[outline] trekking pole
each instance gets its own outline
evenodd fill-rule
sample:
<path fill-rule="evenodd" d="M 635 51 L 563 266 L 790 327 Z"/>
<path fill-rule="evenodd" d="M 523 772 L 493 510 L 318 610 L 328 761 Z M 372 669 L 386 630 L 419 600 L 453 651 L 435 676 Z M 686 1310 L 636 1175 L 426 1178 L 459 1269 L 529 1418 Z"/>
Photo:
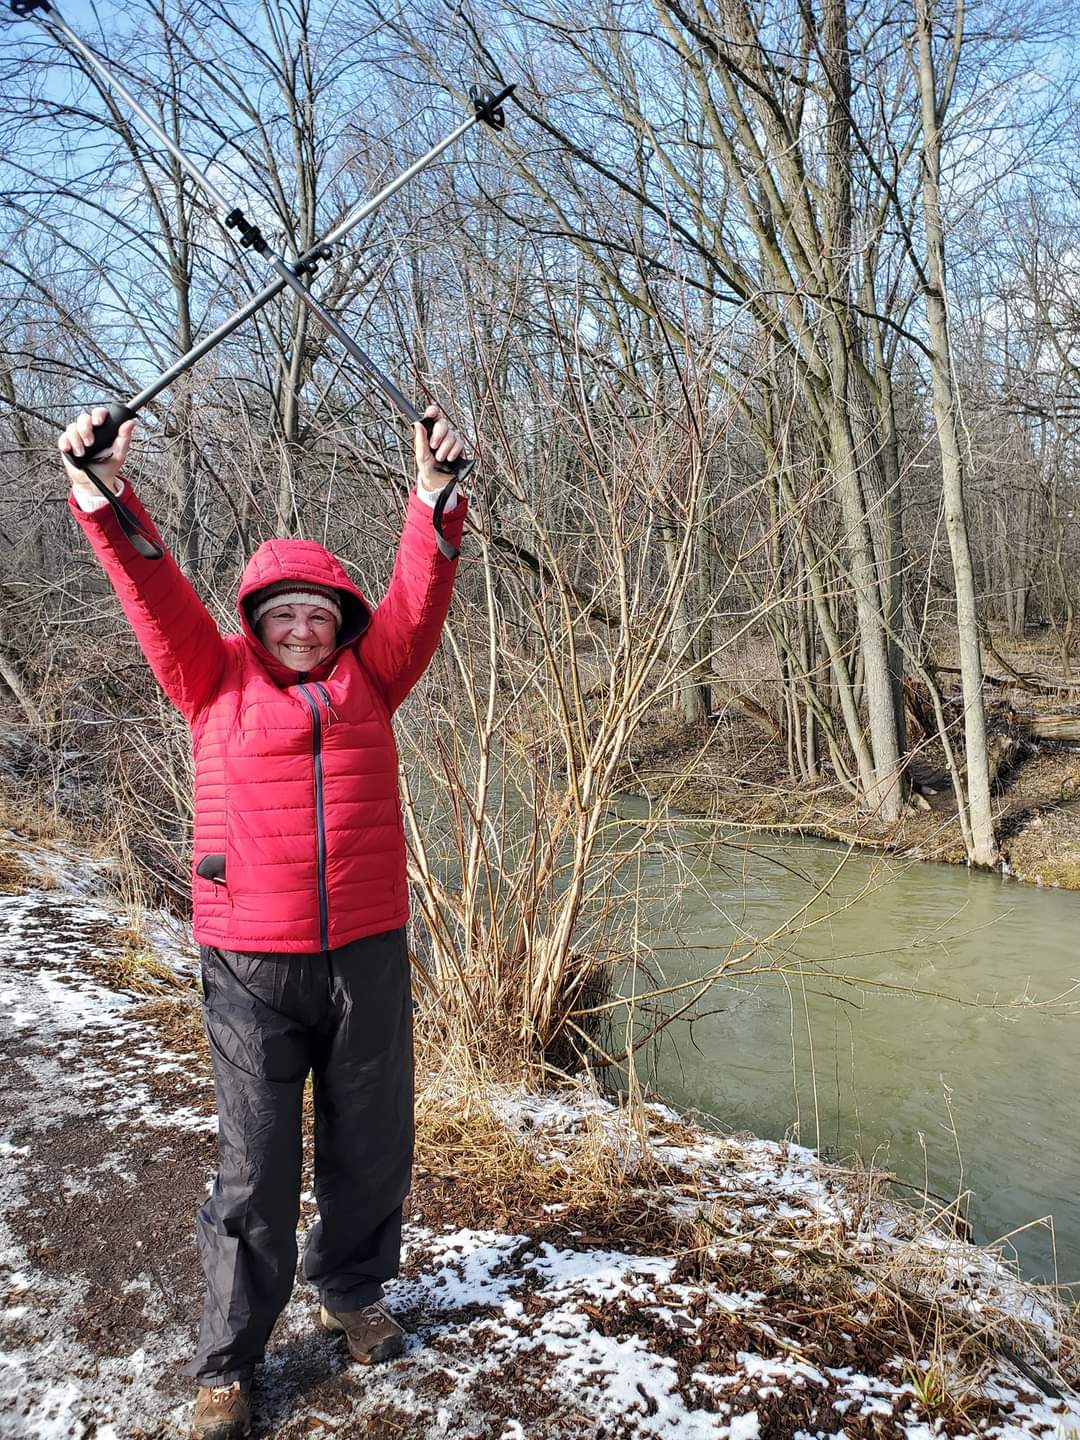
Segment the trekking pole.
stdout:
<path fill-rule="evenodd" d="M 55 29 L 129 106 L 208 196 L 224 229 L 236 231 L 240 245 L 265 256 L 278 278 L 126 404 L 114 402 L 104 423 L 95 427 L 92 445 L 82 457 L 69 457 L 74 465 L 85 470 L 115 509 L 123 529 L 137 550 L 149 558 L 159 558 L 161 549 L 140 531 L 133 517 L 87 467 L 114 441 L 119 426 L 251 315 L 287 287 L 297 294 L 370 378 L 395 409 L 412 423 L 421 423 L 430 437 L 435 422 L 425 416 L 377 366 L 300 278 L 330 256 L 333 244 L 481 119 L 498 130 L 506 123 L 501 104 L 516 88 L 510 85 L 495 95 L 471 90 L 475 113 L 370 201 L 360 206 L 311 249 L 291 264 L 272 250 L 256 224 L 250 222 L 239 207 L 232 206 L 214 183 L 191 161 L 93 51 L 72 31 L 48 0 L 10 0 L 15 15 L 37 19 L 48 29 Z M 450 559 L 459 553 L 444 537 L 441 516 L 455 484 L 472 470 L 474 461 L 464 456 L 437 466 L 451 477 L 438 495 L 432 518 L 440 551 Z"/>

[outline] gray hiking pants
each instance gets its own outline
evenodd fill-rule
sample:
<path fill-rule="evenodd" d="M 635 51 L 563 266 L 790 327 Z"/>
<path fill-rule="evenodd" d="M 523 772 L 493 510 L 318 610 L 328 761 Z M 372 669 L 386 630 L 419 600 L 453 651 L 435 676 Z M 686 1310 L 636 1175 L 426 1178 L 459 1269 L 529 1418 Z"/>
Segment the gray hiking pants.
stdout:
<path fill-rule="evenodd" d="M 203 946 L 204 1015 L 211 1053 L 218 1114 L 218 1169 L 211 1194 L 198 1213 L 198 1247 L 207 1287 L 197 1354 L 185 1370 L 203 1385 L 248 1380 L 290 1295 L 296 1271 L 302 1146 L 302 1104 L 306 1076 L 313 1075 L 315 1192 L 320 1216 L 304 1246 L 304 1273 L 329 1309 L 357 1309 L 382 1297 L 382 1283 L 396 1275 L 400 1256 L 401 1209 L 410 1184 L 413 1137 L 412 1023 L 409 966 L 404 930 L 394 930 L 327 952 L 303 955 L 230 952 Z"/>

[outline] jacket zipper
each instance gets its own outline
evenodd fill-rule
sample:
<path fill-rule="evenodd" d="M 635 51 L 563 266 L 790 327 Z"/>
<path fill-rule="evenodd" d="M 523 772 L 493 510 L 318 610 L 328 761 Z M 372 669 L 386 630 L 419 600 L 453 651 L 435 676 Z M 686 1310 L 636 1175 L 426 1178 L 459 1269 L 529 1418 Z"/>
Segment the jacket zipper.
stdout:
<path fill-rule="evenodd" d="M 330 696 L 322 684 L 318 682 L 313 682 L 316 689 L 324 702 L 326 713 L 326 728 L 329 733 L 333 719 L 339 718 L 333 708 Z"/>
<path fill-rule="evenodd" d="M 324 796 L 324 780 L 322 760 L 322 720 L 319 703 L 302 682 L 298 687 L 312 713 L 312 732 L 316 817 L 317 869 L 320 933 L 320 950 L 328 951 L 328 915 L 329 911 L 326 875 L 326 842 Z M 329 698 L 320 686 L 316 685 L 328 705 Z"/>

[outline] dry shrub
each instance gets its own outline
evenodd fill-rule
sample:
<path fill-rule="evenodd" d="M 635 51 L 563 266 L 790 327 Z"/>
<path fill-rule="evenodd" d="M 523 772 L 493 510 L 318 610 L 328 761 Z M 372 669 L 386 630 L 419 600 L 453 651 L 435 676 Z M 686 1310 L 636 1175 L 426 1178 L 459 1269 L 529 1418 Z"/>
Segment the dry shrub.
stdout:
<path fill-rule="evenodd" d="M 497 495 L 470 514 L 470 564 L 461 572 L 457 613 L 444 634 L 439 656 L 401 717 L 405 821 L 426 1029 L 443 1052 L 456 1052 L 455 1069 L 484 1078 L 537 1081 L 602 1069 L 625 1070 L 635 1050 L 654 1038 L 647 1023 L 629 1039 L 605 1029 L 615 976 L 628 963 L 650 970 L 649 925 L 673 899 L 669 883 L 653 904 L 650 847 L 665 823 L 662 795 L 641 823 L 625 824 L 616 812 L 639 731 L 657 712 L 680 715 L 671 728 L 685 740 L 690 715 L 703 744 L 708 727 L 699 722 L 700 658 L 730 598 L 723 583 L 706 597 L 698 593 L 700 517 L 712 465 L 721 463 L 735 407 L 700 425 L 710 373 L 689 356 L 679 357 L 680 384 L 644 410 L 603 368 L 584 390 L 572 366 L 555 377 L 533 369 L 525 354 L 516 357 L 542 397 L 548 438 L 545 471 L 564 477 L 567 499 L 555 522 L 528 443 L 498 384 L 490 386 L 488 473 L 500 475 Z M 577 343 L 553 302 L 549 319 L 570 354 Z"/>

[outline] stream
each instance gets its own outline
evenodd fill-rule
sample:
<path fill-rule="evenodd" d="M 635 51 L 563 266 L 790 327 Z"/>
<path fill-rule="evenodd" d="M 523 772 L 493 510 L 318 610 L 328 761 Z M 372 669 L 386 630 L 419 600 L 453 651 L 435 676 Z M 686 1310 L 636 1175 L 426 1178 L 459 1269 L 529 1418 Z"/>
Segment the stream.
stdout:
<path fill-rule="evenodd" d="M 1029 1278 L 1072 1284 L 1080 1279 L 1080 988 L 1080 895 L 1032 887 L 957 867 L 893 859 L 817 841 L 740 835 L 719 847 L 689 819 L 680 833 L 688 887 L 653 939 L 667 985 L 707 973 L 725 959 L 733 942 L 752 958 L 726 974 L 642 1055 L 638 1071 L 660 1097 L 679 1109 L 698 1111 L 725 1128 L 798 1141 L 833 1159 L 860 1157 L 892 1172 L 918 1204 L 924 1189 L 961 1206 L 979 1242 L 1008 1241 Z M 676 879 L 670 854 L 656 853 L 650 879 L 664 888 Z M 642 972 L 622 974 L 622 994 L 640 994 L 649 987 Z"/>

